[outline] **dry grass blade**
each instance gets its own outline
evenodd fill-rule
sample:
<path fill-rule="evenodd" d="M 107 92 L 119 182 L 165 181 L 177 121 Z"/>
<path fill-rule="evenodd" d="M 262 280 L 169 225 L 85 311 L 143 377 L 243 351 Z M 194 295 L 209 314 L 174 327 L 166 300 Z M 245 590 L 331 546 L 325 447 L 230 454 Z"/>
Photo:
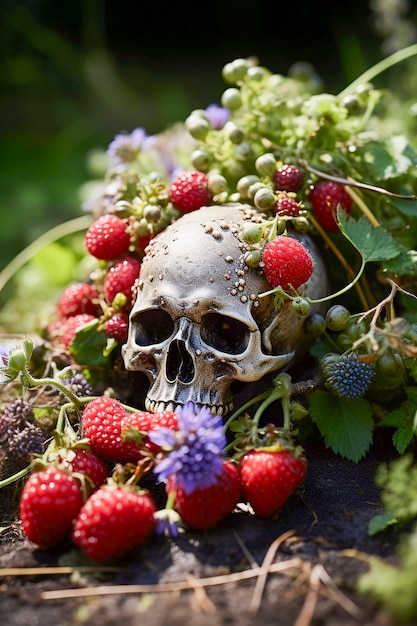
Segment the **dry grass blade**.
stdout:
<path fill-rule="evenodd" d="M 76 598 L 111 595 L 121 595 L 147 593 L 162 593 L 179 591 L 192 589 L 196 581 L 194 581 L 192 586 L 188 580 L 178 581 L 179 582 L 136 585 L 113 585 L 92 587 L 65 589 L 41 592 L 39 598 L 43 600 L 53 600 L 71 598 Z M 199 586 L 206 587 L 238 582 L 258 577 L 264 570 L 260 567 L 239 572 L 198 579 Z M 301 567 L 302 561 L 298 558 L 294 558 L 283 562 L 271 565 L 268 573 L 284 573 L 289 570 L 293 570 Z"/>
<path fill-rule="evenodd" d="M 256 614 L 260 606 L 268 575 L 271 568 L 272 562 L 279 547 L 288 539 L 294 536 L 296 531 L 294 530 L 290 530 L 277 537 L 270 546 L 265 556 L 260 569 L 261 570 L 256 583 L 249 610 L 251 613 Z"/>

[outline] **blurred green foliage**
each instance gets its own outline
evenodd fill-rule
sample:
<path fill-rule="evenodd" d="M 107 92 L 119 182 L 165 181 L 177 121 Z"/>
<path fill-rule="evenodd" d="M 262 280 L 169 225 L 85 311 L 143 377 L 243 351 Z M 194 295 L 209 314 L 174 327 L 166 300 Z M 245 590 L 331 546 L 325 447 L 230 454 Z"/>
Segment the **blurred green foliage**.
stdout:
<path fill-rule="evenodd" d="M 301 5 L 294 20 L 293 7 L 266 0 L 217 0 L 211 3 L 204 16 L 191 14 L 186 0 L 170 4 L 157 0 L 151 3 L 142 3 L 131 0 L 0 0 L 0 7 L 0 212 L 0 271 L 23 249 L 49 229 L 82 214 L 80 190 L 85 181 L 101 176 L 100 156 L 117 132 L 143 126 L 151 135 L 187 116 L 190 111 L 216 101 L 224 88 L 221 67 L 233 58 L 256 54 L 261 61 L 276 71 L 285 73 L 292 64 L 300 60 L 312 63 L 323 78 L 326 89 L 338 91 L 393 48 L 412 43 L 417 11 L 403 2 L 376 0 L 369 4 L 359 0 L 342 5 L 322 0 Z M 1 326 L 9 330 L 18 322 L 30 327 L 32 323 L 11 299 L 20 302 L 26 293 L 31 302 L 31 313 L 64 284 L 77 277 L 82 270 L 82 242 L 79 234 L 73 239 L 57 243 L 58 249 L 72 248 L 71 271 L 58 270 L 59 266 L 68 266 L 64 258 L 49 259 L 46 264 L 37 259 L 16 281 L 0 291 Z M 399 91 L 408 86 L 399 84 Z"/>

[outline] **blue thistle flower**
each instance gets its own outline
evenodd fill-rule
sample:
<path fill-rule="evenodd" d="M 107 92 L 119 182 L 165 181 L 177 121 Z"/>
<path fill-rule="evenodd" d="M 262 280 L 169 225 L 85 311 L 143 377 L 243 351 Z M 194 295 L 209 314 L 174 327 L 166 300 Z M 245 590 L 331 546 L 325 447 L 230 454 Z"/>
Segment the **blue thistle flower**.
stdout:
<path fill-rule="evenodd" d="M 374 372 L 372 367 L 366 363 L 362 362 L 355 353 L 351 353 L 344 355 L 336 362 L 329 364 L 325 369 L 326 385 L 340 397 L 355 398 L 363 396 L 371 383 Z"/>
<path fill-rule="evenodd" d="M 109 145 L 107 151 L 107 155 L 113 165 L 125 165 L 135 160 L 141 148 L 144 141 L 147 137 L 146 131 L 142 128 L 137 128 L 130 133 L 121 133 L 117 135 Z"/>
<path fill-rule="evenodd" d="M 218 130 L 222 129 L 230 117 L 230 110 L 217 104 L 211 104 L 207 106 L 205 111 L 207 117 L 211 124 L 214 129 Z"/>
<path fill-rule="evenodd" d="M 20 347 L 16 342 L 12 341 L 0 345 L 0 384 L 4 384 L 12 381 L 15 378 L 8 370 L 10 358 L 11 354 Z"/>
<path fill-rule="evenodd" d="M 207 407 L 198 409 L 193 403 L 187 403 L 179 413 L 178 422 L 178 431 L 162 427 L 149 433 L 149 439 L 163 449 L 167 455 L 156 465 L 154 472 L 162 479 L 166 480 L 175 475 L 177 485 L 189 494 L 197 488 L 204 488 L 215 484 L 223 469 L 222 455 L 226 444 L 226 438 L 223 428 L 223 422 L 221 416 L 213 416 Z"/>

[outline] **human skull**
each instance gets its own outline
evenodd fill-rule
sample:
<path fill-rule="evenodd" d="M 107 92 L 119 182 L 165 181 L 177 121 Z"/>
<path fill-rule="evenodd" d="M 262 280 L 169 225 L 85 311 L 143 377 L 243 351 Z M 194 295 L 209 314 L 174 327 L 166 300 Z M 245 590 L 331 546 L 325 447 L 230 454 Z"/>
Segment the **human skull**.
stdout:
<path fill-rule="evenodd" d="M 233 398 L 230 388 L 233 381 L 253 382 L 293 361 L 305 342 L 304 320 L 295 314 L 290 302 L 284 302 L 278 311 L 272 295 L 258 297 L 262 293 L 271 289 L 261 269 L 249 267 L 244 260 L 249 247 L 239 236 L 243 222 L 263 222 L 266 218 L 250 206 L 238 204 L 206 206 L 181 217 L 152 240 L 143 261 L 137 286 L 137 298 L 131 313 L 128 341 L 122 349 L 126 370 L 145 372 L 151 383 L 145 402 L 146 409 L 153 412 L 167 409 L 174 410 L 190 401 L 200 406 L 208 406 L 212 413 L 226 415 L 233 407 Z M 299 235 L 316 260 L 313 275 L 301 289 L 302 294 L 317 298 L 323 296 L 327 288 L 326 271 L 310 240 Z"/>

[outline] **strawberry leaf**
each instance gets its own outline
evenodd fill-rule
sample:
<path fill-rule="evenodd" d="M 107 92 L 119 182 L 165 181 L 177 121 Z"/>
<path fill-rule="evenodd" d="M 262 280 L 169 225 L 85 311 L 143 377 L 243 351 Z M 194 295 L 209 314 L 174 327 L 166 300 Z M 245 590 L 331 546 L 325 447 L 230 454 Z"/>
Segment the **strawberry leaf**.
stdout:
<path fill-rule="evenodd" d="M 339 455 L 355 462 L 359 461 L 367 452 L 372 442 L 373 428 L 372 410 L 370 404 L 362 398 L 341 398 L 327 391 L 318 390 L 311 394 L 310 401 L 311 418 L 318 427 L 324 438 L 325 445 Z"/>
<path fill-rule="evenodd" d="M 361 148 L 358 151 L 363 160 L 362 162 L 368 176 L 374 180 L 378 180 L 382 181 L 398 177 L 406 173 L 417 164 L 416 152 L 405 135 L 396 135 L 381 141 L 369 141 Z"/>
<path fill-rule="evenodd" d="M 339 226 L 345 236 L 360 253 L 365 262 L 376 261 L 382 261 L 394 258 L 400 254 L 401 248 L 398 242 L 393 238 L 391 234 L 382 227 L 373 227 L 365 216 L 360 217 L 358 221 L 346 214 L 343 210 L 339 209 L 337 213 L 337 218 Z"/>
<path fill-rule="evenodd" d="M 90 367 L 97 368 L 104 368 L 109 365 L 109 356 L 104 354 L 107 344 L 107 334 L 103 331 L 98 331 L 97 328 L 99 323 L 98 320 L 94 320 L 81 328 L 76 334 L 70 345 L 71 354 L 72 354 L 77 363 Z"/>

